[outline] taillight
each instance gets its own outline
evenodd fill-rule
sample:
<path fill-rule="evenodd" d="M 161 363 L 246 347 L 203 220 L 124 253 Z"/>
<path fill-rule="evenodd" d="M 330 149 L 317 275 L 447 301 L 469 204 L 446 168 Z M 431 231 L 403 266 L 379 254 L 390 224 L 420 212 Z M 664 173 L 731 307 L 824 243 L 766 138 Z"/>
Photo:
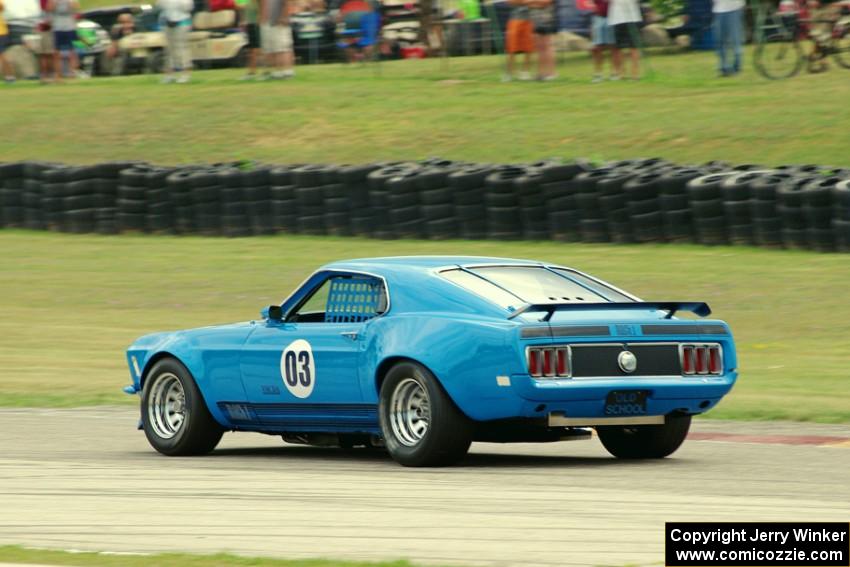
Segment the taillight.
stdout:
<path fill-rule="evenodd" d="M 569 366 L 570 358 L 570 352 L 568 348 L 559 348 L 556 350 L 557 354 L 557 375 L 562 376 L 570 376 L 570 364 Z"/>
<path fill-rule="evenodd" d="M 567 345 L 557 347 L 527 347 L 527 361 L 529 374 L 534 377 L 546 377 L 550 378 L 559 377 L 570 377 L 570 349 Z"/>
<path fill-rule="evenodd" d="M 548 348 L 542 350 L 543 358 L 543 374 L 548 377 L 549 376 L 554 376 L 554 360 L 553 362 L 554 354 L 554 349 Z"/>
<path fill-rule="evenodd" d="M 687 375 L 691 375 L 695 373 L 694 352 L 694 347 L 690 345 L 684 345 L 682 348 L 682 370 L 683 374 Z"/>
<path fill-rule="evenodd" d="M 709 367 L 708 369 L 710 374 L 722 374 L 722 366 L 720 360 L 720 348 L 717 346 L 710 346 L 709 349 Z"/>
<path fill-rule="evenodd" d="M 722 362 L 722 351 L 720 345 L 716 344 L 682 344 L 680 350 L 680 359 L 682 375 L 720 375 L 723 373 Z"/>
<path fill-rule="evenodd" d="M 707 349 L 700 347 L 696 347 L 695 350 L 696 372 L 699 374 L 705 374 L 708 372 L 707 361 Z"/>
<path fill-rule="evenodd" d="M 528 364 L 529 372 L 531 376 L 541 376 L 540 351 L 536 349 L 528 349 Z"/>

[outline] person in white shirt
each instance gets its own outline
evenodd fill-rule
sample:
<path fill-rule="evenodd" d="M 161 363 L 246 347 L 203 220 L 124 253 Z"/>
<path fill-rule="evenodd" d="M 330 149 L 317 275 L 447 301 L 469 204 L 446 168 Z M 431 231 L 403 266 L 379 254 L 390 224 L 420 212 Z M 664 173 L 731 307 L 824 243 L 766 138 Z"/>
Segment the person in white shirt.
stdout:
<path fill-rule="evenodd" d="M 193 4 L 192 0 L 157 0 L 157 6 L 160 10 L 160 21 L 165 33 L 167 52 L 165 74 L 162 81 L 166 83 L 185 83 L 189 81 L 189 75 L 192 65 L 191 55 L 188 43 L 192 20 L 192 14 Z"/>
<path fill-rule="evenodd" d="M 743 10 L 746 0 L 713 0 L 713 8 L 714 39 L 719 61 L 719 75 L 726 77 L 739 73 L 741 66 L 743 35 Z"/>
<path fill-rule="evenodd" d="M 614 29 L 615 48 L 612 52 L 612 61 L 614 69 L 614 77 L 619 77 L 624 75 L 623 52 L 628 49 L 631 62 L 631 78 L 637 81 L 640 77 L 640 53 L 639 49 L 640 35 L 639 23 L 643 22 L 638 0 L 611 0 L 608 9 L 608 25 Z"/>

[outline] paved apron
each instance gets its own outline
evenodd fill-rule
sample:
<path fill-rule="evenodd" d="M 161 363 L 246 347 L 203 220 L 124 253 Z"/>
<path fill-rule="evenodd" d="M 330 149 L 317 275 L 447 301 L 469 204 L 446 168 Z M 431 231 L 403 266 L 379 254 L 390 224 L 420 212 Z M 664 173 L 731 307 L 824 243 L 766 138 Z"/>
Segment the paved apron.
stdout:
<path fill-rule="evenodd" d="M 691 439 L 669 460 L 627 463 L 609 457 L 597 440 L 517 445 L 474 444 L 471 455 L 458 467 L 426 470 L 402 468 L 379 451 L 323 449 L 284 444 L 279 438 L 254 434 L 228 434 L 214 455 L 197 458 L 166 458 L 155 453 L 135 426 L 138 413 L 128 407 L 64 410 L 0 410 L 0 543 L 52 548 L 138 552 L 229 552 L 292 558 L 395 559 L 469 565 L 584 565 L 663 564 L 663 522 L 678 520 L 803 520 L 850 521 L 850 426 L 697 421 Z"/>

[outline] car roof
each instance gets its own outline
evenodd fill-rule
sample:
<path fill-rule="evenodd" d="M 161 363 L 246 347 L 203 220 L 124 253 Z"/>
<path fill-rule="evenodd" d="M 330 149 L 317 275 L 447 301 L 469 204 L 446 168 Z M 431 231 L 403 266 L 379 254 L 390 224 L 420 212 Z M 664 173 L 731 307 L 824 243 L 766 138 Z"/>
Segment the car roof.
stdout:
<path fill-rule="evenodd" d="M 484 264 L 513 265 L 547 265 L 541 261 L 508 258 L 475 256 L 396 256 L 394 257 L 384 257 L 353 259 L 331 263 L 322 268 L 327 269 L 350 270 L 372 270 L 378 272 L 385 270 L 396 272 L 405 269 L 418 272 L 429 271 L 439 267 L 461 266 L 465 267 Z"/>

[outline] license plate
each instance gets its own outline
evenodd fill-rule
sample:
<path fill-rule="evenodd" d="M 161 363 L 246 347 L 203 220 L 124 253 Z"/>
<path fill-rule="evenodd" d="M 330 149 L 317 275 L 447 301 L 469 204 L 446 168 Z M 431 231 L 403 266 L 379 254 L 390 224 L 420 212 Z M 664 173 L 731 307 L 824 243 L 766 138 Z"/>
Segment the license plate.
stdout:
<path fill-rule="evenodd" d="M 647 413 L 646 404 L 647 397 L 649 392 L 646 390 L 617 390 L 609 392 L 606 398 L 604 409 L 605 416 L 621 416 L 644 415 Z"/>
<path fill-rule="evenodd" d="M 145 58 L 147 55 L 147 50 L 146 50 L 142 48 L 138 48 L 136 49 L 132 49 L 131 52 L 131 57 L 136 58 Z"/>

